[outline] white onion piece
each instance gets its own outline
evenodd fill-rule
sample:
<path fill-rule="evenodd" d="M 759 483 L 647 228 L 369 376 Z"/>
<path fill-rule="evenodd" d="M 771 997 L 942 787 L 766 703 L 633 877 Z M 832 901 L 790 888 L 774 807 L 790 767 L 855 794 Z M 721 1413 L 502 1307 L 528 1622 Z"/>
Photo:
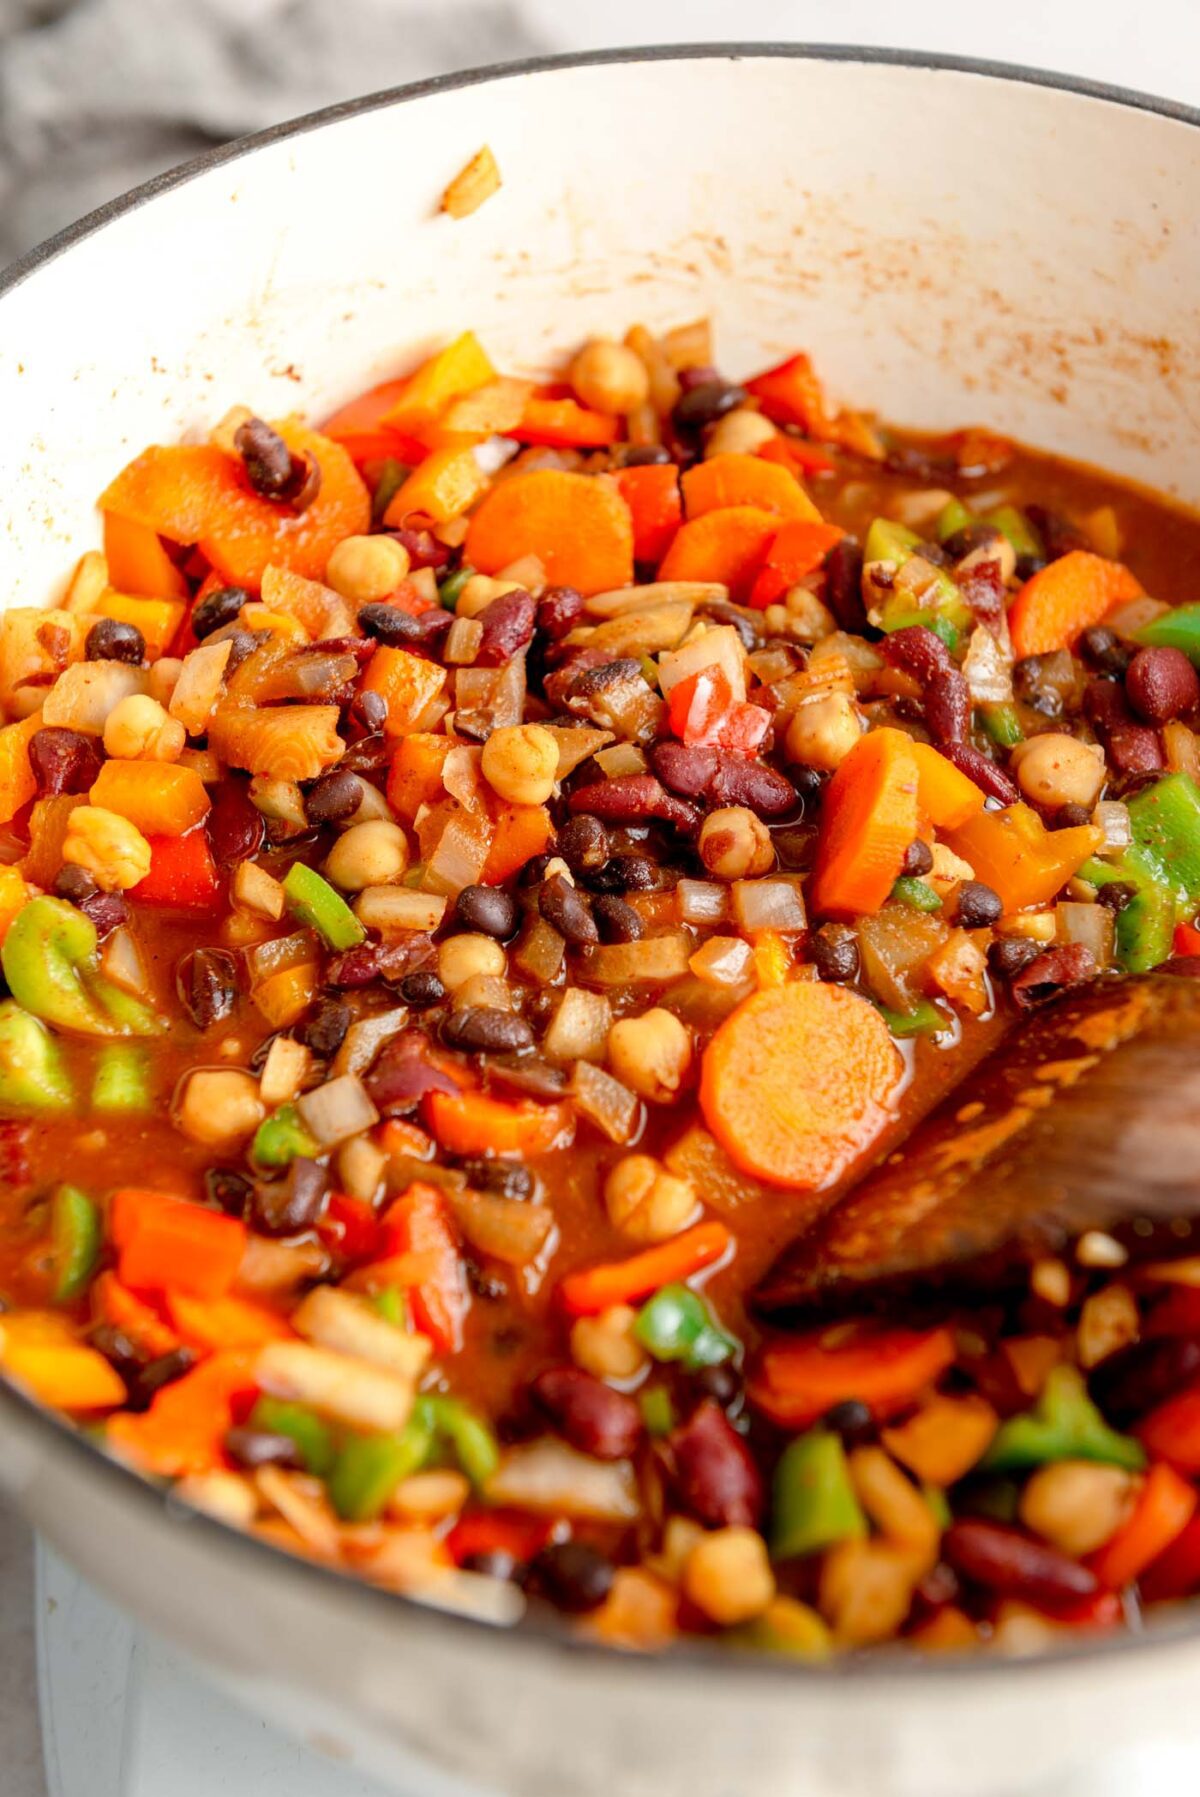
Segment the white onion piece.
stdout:
<path fill-rule="evenodd" d="M 260 984 L 272 975 L 285 969 L 318 960 L 315 938 L 311 932 L 304 930 L 289 935 L 251 946 L 244 952 L 252 984 Z"/>
<path fill-rule="evenodd" d="M 198 735 L 203 733 L 221 695 L 226 667 L 232 650 L 232 642 L 226 640 L 218 643 L 203 643 L 185 657 L 168 708 L 171 716 L 184 724 L 189 734 Z"/>
<path fill-rule="evenodd" d="M 472 745 L 460 744 L 450 750 L 443 763 L 442 776 L 444 787 L 468 812 L 481 813 L 486 809 L 484 798 L 482 777 L 480 769 L 482 750 Z"/>
<path fill-rule="evenodd" d="M 121 927 L 112 932 L 104 944 L 101 956 L 101 970 L 108 979 L 126 991 L 137 996 L 145 996 L 147 989 L 146 973 L 137 944 L 128 929 Z"/>
<path fill-rule="evenodd" d="M 803 896 L 799 885 L 786 880 L 766 879 L 734 881 L 731 890 L 734 917 L 744 931 L 751 932 L 766 930 L 794 932 L 805 929 L 807 921 Z"/>
<path fill-rule="evenodd" d="M 354 913 L 366 928 L 377 931 L 385 937 L 394 937 L 410 931 L 431 931 L 437 928 L 446 910 L 447 899 L 439 894 L 419 892 L 400 886 L 374 886 L 363 889 L 353 904 Z"/>
<path fill-rule="evenodd" d="M 408 1007 L 398 1006 L 386 1011 L 362 1017 L 350 1025 L 331 1065 L 331 1072 L 336 1077 L 346 1074 L 364 1074 L 371 1066 L 380 1048 L 404 1028 L 408 1019 Z"/>
<path fill-rule="evenodd" d="M 1116 855 L 1131 845 L 1133 840 L 1131 816 L 1127 805 L 1120 801 L 1099 801 L 1093 813 L 1093 822 L 1104 831 L 1105 840 L 1098 852 L 1101 857 Z"/>
<path fill-rule="evenodd" d="M 328 1081 L 297 1099 L 297 1109 L 306 1127 L 322 1147 L 330 1147 L 373 1126 L 379 1119 L 377 1111 L 360 1079 L 356 1075 L 346 1074 Z"/>
<path fill-rule="evenodd" d="M 633 1521 L 642 1513 L 633 1467 L 628 1460 L 603 1462 L 583 1454 L 551 1436 L 509 1448 L 485 1487 L 488 1502 L 554 1515 L 563 1515 L 617 1522 Z"/>
<path fill-rule="evenodd" d="M 613 778 L 644 773 L 649 768 L 645 753 L 634 743 L 622 742 L 600 750 L 595 756 L 596 765 L 601 768 L 607 778 Z"/>
<path fill-rule="evenodd" d="M 697 978 L 711 985 L 726 986 L 737 985 L 748 977 L 754 953 L 749 944 L 739 937 L 712 936 L 691 957 L 691 970 Z"/>
<path fill-rule="evenodd" d="M 637 1135 L 641 1122 L 641 1102 L 635 1094 L 605 1071 L 581 1059 L 573 1068 L 571 1093 L 576 1109 L 586 1116 L 614 1143 L 628 1143 Z"/>
<path fill-rule="evenodd" d="M 682 603 L 695 607 L 729 601 L 729 588 L 721 583 L 699 582 L 671 582 L 667 581 L 614 589 L 591 596 L 585 603 L 585 611 L 589 616 L 604 619 L 659 604 Z"/>
<path fill-rule="evenodd" d="M 298 1334 L 320 1347 L 366 1360 L 388 1369 L 400 1377 L 416 1381 L 430 1359 L 431 1343 L 428 1337 L 398 1329 L 372 1308 L 364 1298 L 326 1285 L 313 1288 L 294 1311 L 290 1320 Z"/>
<path fill-rule="evenodd" d="M 280 1340 L 268 1343 L 260 1352 L 253 1368 L 253 1382 L 269 1395 L 305 1404 L 349 1426 L 381 1432 L 403 1429 L 412 1410 L 413 1382 L 369 1361 L 300 1342 Z"/>
<path fill-rule="evenodd" d="M 1090 950 L 1099 968 L 1104 969 L 1112 964 L 1114 949 L 1115 923 L 1114 913 L 1107 907 L 1094 903 L 1081 903 L 1062 901 L 1055 908 L 1056 938 L 1061 943 L 1082 945 Z"/>
<path fill-rule="evenodd" d="M 1006 655 L 1004 647 L 989 628 L 980 624 L 972 633 L 962 668 L 973 701 L 977 703 L 1010 703 L 1013 697 L 1011 651 Z"/>
<path fill-rule="evenodd" d="M 587 979 L 601 986 L 619 986 L 627 984 L 666 984 L 687 974 L 692 941 L 680 931 L 627 943 L 602 945 L 588 952 L 586 962 Z"/>
<path fill-rule="evenodd" d="M 76 662 L 62 672 L 53 686 L 46 689 L 42 712 L 42 725 L 70 728 L 88 735 L 101 735 L 108 715 L 123 698 L 148 692 L 149 671 L 115 661 Z"/>
<path fill-rule="evenodd" d="M 680 921 L 698 926 L 724 922 L 729 916 L 729 892 L 727 887 L 718 883 L 684 878 L 678 881 L 675 890 L 677 907 Z"/>
<path fill-rule="evenodd" d="M 558 1007 L 543 1039 L 542 1051 L 549 1060 L 565 1063 L 577 1060 L 599 1060 L 603 1058 L 611 1021 L 611 1007 L 607 998 L 600 994 L 569 986 L 564 992 Z"/>
<path fill-rule="evenodd" d="M 488 819 L 464 810 L 450 818 L 428 860 L 422 883 L 424 891 L 454 897 L 467 886 L 478 883 L 487 860 L 491 844 L 492 827 Z"/>

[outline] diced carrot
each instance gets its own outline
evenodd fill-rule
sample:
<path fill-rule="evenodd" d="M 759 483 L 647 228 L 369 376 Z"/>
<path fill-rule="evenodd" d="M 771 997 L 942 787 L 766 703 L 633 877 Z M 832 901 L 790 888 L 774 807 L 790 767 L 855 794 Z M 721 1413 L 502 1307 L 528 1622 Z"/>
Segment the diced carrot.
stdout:
<path fill-rule="evenodd" d="M 413 1319 L 418 1330 L 431 1338 L 438 1352 L 455 1352 L 461 1347 L 463 1323 L 469 1303 L 457 1236 L 444 1195 L 437 1187 L 418 1182 L 410 1186 L 386 1211 L 382 1220 L 394 1238 L 394 1252 L 417 1254 L 435 1269 L 431 1276 L 409 1290 Z"/>
<path fill-rule="evenodd" d="M 1147 1473 L 1131 1515 L 1105 1544 L 1088 1556 L 1086 1562 L 1104 1587 L 1115 1592 L 1126 1587 L 1170 1547 L 1191 1521 L 1197 1505 L 1197 1491 L 1166 1463 L 1154 1463 Z"/>
<path fill-rule="evenodd" d="M 1014 652 L 1018 658 L 1069 648 L 1084 630 L 1100 622 L 1111 608 L 1143 594 L 1141 584 L 1124 565 L 1078 549 L 1046 565 L 1026 582 L 1009 610 L 1008 618 Z"/>
<path fill-rule="evenodd" d="M 686 514 L 689 520 L 713 511 L 739 507 L 756 507 L 787 519 L 818 523 L 822 522 L 819 512 L 793 474 L 779 465 L 750 454 L 728 453 L 714 456 L 697 463 L 683 474 L 681 484 Z"/>
<path fill-rule="evenodd" d="M 454 745 L 452 738 L 427 732 L 414 731 L 401 739 L 395 748 L 388 776 L 386 792 L 389 803 L 405 823 L 412 825 L 422 805 L 431 805 L 446 794 L 441 774 L 446 757 Z"/>
<path fill-rule="evenodd" d="M 633 531 L 633 552 L 636 563 L 656 564 L 661 561 L 682 521 L 682 505 L 678 469 L 674 464 L 630 466 L 617 471 L 614 477 L 619 491 L 630 509 Z"/>
<path fill-rule="evenodd" d="M 739 602 L 747 599 L 769 548 L 779 528 L 779 515 L 754 506 L 737 506 L 711 511 L 684 524 L 675 536 L 659 568 L 659 580 L 719 582 L 729 587 L 731 598 Z"/>
<path fill-rule="evenodd" d="M 218 709 L 208 727 L 208 744 L 223 761 L 254 774 L 299 781 L 312 780 L 342 756 L 346 746 L 336 730 L 340 714 L 336 706 L 301 705 L 262 709 Z"/>
<path fill-rule="evenodd" d="M 186 578 L 167 553 L 157 533 L 147 526 L 107 512 L 104 516 L 104 552 L 111 584 L 119 593 L 186 601 L 189 591 Z"/>
<path fill-rule="evenodd" d="M 254 1004 L 273 1029 L 285 1029 L 297 1022 L 312 1002 L 317 990 L 319 970 L 315 963 L 305 963 L 282 969 L 255 985 L 252 994 Z"/>
<path fill-rule="evenodd" d="M 749 604 L 759 610 L 779 601 L 788 590 L 820 567 L 827 553 L 845 534 L 837 525 L 797 518 L 783 526 L 777 533 L 768 549 L 764 563 L 749 594 Z"/>
<path fill-rule="evenodd" d="M 730 1232 L 722 1222 L 711 1220 L 695 1225 L 670 1240 L 624 1260 L 595 1266 L 569 1275 L 559 1285 L 559 1296 L 564 1307 L 571 1316 L 597 1315 L 615 1305 L 637 1301 L 669 1284 L 684 1280 L 724 1257 L 732 1242 Z"/>
<path fill-rule="evenodd" d="M 540 558 L 550 583 L 572 585 L 587 595 L 630 584 L 633 577 L 633 531 L 629 508 L 614 483 L 604 478 L 551 469 L 515 474 L 499 483 L 480 505 L 471 520 L 464 551 L 468 564 L 491 575 L 529 553 Z"/>
<path fill-rule="evenodd" d="M 125 1189 L 114 1196 L 109 1229 L 120 1250 L 118 1272 L 122 1283 L 134 1289 L 174 1289 L 208 1299 L 224 1296 L 236 1277 L 247 1240 L 246 1227 L 239 1219 L 168 1197 Z"/>
<path fill-rule="evenodd" d="M 528 399 L 520 421 L 510 434 L 522 443 L 581 448 L 604 447 L 615 441 L 618 433 L 617 418 L 586 408 L 570 397 L 551 397 L 535 392 Z"/>
<path fill-rule="evenodd" d="M 1021 803 L 994 812 L 980 811 L 964 825 L 947 833 L 948 846 L 974 868 L 975 877 L 997 891 L 1007 913 L 1042 905 L 1053 899 L 1089 856 L 1095 853 L 1104 840 L 1103 830 L 1088 824 L 1048 832 L 1033 809 Z"/>
<path fill-rule="evenodd" d="M 487 860 L 482 871 L 481 882 L 487 884 L 498 884 L 509 878 L 534 857 L 544 852 L 553 839 L 554 831 L 549 812 L 544 805 L 516 805 L 499 801 L 493 808 L 493 834 Z"/>
<path fill-rule="evenodd" d="M 0 727 L 0 823 L 8 823 L 37 793 L 37 782 L 29 761 L 28 746 L 32 737 L 41 727 L 41 713 L 36 711 L 31 717 Z"/>
<path fill-rule="evenodd" d="M 383 520 L 388 527 L 402 527 L 412 515 L 422 515 L 442 524 L 465 513 L 487 489 L 490 479 L 482 470 L 473 449 L 452 446 L 432 452 L 414 468 L 387 506 Z"/>
<path fill-rule="evenodd" d="M 191 768 L 173 763 L 109 759 L 102 764 L 101 770 L 89 793 L 89 803 L 129 819 L 145 836 L 182 836 L 199 823 L 211 809 L 211 802 L 200 776 Z"/>
<path fill-rule="evenodd" d="M 182 836 L 152 836 L 148 838 L 151 851 L 150 873 L 129 893 L 130 898 L 143 903 L 175 909 L 196 911 L 209 910 L 216 904 L 220 888 L 218 874 L 205 831 L 200 827 Z"/>
<path fill-rule="evenodd" d="M 547 1151 L 566 1136 L 571 1126 L 571 1112 L 565 1104 L 541 1104 L 531 1101 L 509 1104 L 476 1091 L 453 1095 L 433 1091 L 423 1100 L 424 1120 L 439 1144 L 451 1153 L 461 1155 L 495 1154 L 531 1156 Z"/>
<path fill-rule="evenodd" d="M 913 741 L 912 749 L 916 758 L 918 775 L 918 804 L 923 817 L 937 830 L 958 830 L 984 808 L 984 795 L 979 788 L 931 745 Z"/>
<path fill-rule="evenodd" d="M 919 818 L 919 772 L 911 738 L 898 729 L 882 726 L 861 737 L 833 775 L 823 800 L 814 874 L 808 891 L 812 909 L 822 915 L 853 916 L 876 912 L 882 907 L 902 870 L 905 854 L 917 834 Z"/>
<path fill-rule="evenodd" d="M 293 1334 L 285 1319 L 263 1306 L 229 1295 L 207 1300 L 190 1296 L 181 1289 L 168 1289 L 165 1294 L 167 1312 L 183 1340 L 190 1345 L 209 1351 L 259 1347 L 272 1340 L 286 1339 Z"/>
<path fill-rule="evenodd" d="M 384 726 L 387 735 L 397 737 L 412 732 L 425 733 L 435 716 L 446 685 L 446 671 L 436 663 L 399 648 L 380 646 L 372 657 L 362 682 L 362 691 L 377 693 L 387 704 L 387 715 Z"/>
<path fill-rule="evenodd" d="M 473 332 L 466 331 L 425 361 L 406 379 L 400 392 L 382 416 L 382 422 L 411 434 L 437 420 L 452 401 L 496 379 L 496 371 Z"/>
<path fill-rule="evenodd" d="M 796 981 L 764 988 L 743 1001 L 718 1028 L 703 1056 L 699 1097 L 707 1126 L 739 1169 L 773 1184 L 809 1191 L 830 1183 L 863 1151 L 885 1120 L 887 1105 L 904 1071 L 901 1057 L 880 1014 L 864 997 L 846 988 L 813 981 Z"/>
<path fill-rule="evenodd" d="M 174 1351 L 179 1345 L 179 1338 L 151 1306 L 121 1284 L 112 1270 L 101 1273 L 92 1283 L 90 1294 L 93 1318 L 98 1322 L 106 1323 L 118 1330 L 139 1349 L 147 1360 L 158 1358 Z"/>
<path fill-rule="evenodd" d="M 304 513 L 254 494 L 233 458 L 213 444 L 148 448 L 117 477 L 100 498 L 101 509 L 143 525 L 174 542 L 196 545 L 226 581 L 256 590 L 268 564 L 282 564 L 309 578 L 321 579 L 331 551 L 345 536 L 366 533 L 370 524 L 370 496 L 349 455 L 338 443 L 286 422 L 277 427 L 293 453 L 313 458 L 321 472 L 320 491 Z"/>
<path fill-rule="evenodd" d="M 822 435 L 829 425 L 830 417 L 823 392 L 808 355 L 800 352 L 745 383 L 746 390 L 757 398 L 765 415 L 775 422 L 795 425 L 810 435 Z"/>
<path fill-rule="evenodd" d="M 801 1429 L 813 1423 L 835 1404 L 852 1398 L 867 1405 L 879 1422 L 908 1409 L 956 1359 L 953 1332 L 942 1327 L 924 1332 L 894 1328 L 834 1346 L 820 1333 L 773 1345 L 763 1353 L 757 1375 L 750 1385 L 750 1396 L 758 1408 L 783 1427 Z"/>
<path fill-rule="evenodd" d="M 256 1350 L 233 1349 L 214 1353 L 179 1379 L 163 1387 L 144 1414 L 120 1414 L 109 1421 L 106 1432 L 109 1445 L 144 1472 L 163 1477 L 181 1477 L 208 1472 L 228 1464 L 223 1442 L 233 1423 L 237 1402 L 251 1399 L 256 1391 L 253 1376 Z"/>

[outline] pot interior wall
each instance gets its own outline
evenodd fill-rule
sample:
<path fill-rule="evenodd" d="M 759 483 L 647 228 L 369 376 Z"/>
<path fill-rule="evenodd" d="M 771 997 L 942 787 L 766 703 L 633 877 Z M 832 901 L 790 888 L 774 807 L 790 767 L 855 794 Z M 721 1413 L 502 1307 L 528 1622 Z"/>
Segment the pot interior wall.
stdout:
<path fill-rule="evenodd" d="M 836 395 L 903 422 L 938 427 L 984 420 L 1033 442 L 1112 467 L 1192 500 L 1200 499 L 1200 416 L 1187 400 L 1200 368 L 1194 297 L 1200 282 L 1200 132 L 1188 124 L 1100 99 L 980 74 L 845 61 L 708 55 L 704 58 L 545 70 L 443 91 L 325 123 L 169 186 L 34 271 L 0 299 L 0 474 L 8 501 L 0 545 L 0 604 L 45 602 L 58 590 L 77 553 L 98 540 L 94 498 L 122 462 L 150 441 L 201 433 L 235 402 L 271 415 L 321 411 L 469 323 L 506 368 L 543 368 L 588 333 L 714 314 L 722 368 L 736 374 L 799 346 L 810 349 Z M 503 170 L 503 191 L 465 222 L 437 215 L 441 186 L 486 141 Z"/>

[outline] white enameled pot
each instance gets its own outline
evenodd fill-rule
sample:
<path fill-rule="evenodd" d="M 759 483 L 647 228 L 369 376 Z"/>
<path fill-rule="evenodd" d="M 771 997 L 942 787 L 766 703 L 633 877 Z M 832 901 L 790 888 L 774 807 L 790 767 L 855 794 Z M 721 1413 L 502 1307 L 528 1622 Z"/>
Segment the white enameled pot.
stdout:
<path fill-rule="evenodd" d="M 268 415 L 321 412 L 469 324 L 506 369 L 537 369 L 593 333 L 714 315 L 722 369 L 737 374 L 805 346 L 838 398 L 931 428 L 978 421 L 1195 499 L 1200 496 L 1200 118 L 1176 107 L 1029 74 L 872 52 L 710 47 L 579 59 L 441 81 L 345 106 L 216 154 L 109 207 L 18 265 L 0 286 L 0 605 L 48 602 L 97 532 L 94 496 L 144 444 L 202 432 L 234 402 Z M 1028 1663 L 905 1664 L 883 1656 L 821 1673 L 692 1647 L 649 1661 L 576 1645 L 555 1625 L 526 1622 L 511 1631 L 437 1614 L 279 1555 L 173 1505 L 7 1389 L 0 1393 L 0 1479 L 50 1540 L 104 1588 L 269 1713 L 399 1783 L 414 1751 L 458 1776 L 521 1797 L 962 1797 L 1027 1789 L 1134 1736 L 1199 1737 L 1200 1630 L 1185 1614 L 1135 1638 Z M 437 215 L 442 186 L 486 142 L 503 170 L 503 190 L 465 222 Z"/>

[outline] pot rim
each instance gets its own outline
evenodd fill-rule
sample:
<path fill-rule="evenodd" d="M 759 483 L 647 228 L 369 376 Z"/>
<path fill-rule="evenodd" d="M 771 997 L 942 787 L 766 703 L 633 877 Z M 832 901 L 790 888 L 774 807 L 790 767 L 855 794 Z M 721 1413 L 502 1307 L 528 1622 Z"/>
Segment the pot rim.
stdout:
<path fill-rule="evenodd" d="M 409 1625 L 454 1631 L 462 1638 L 480 1639 L 485 1632 L 545 1659 L 560 1653 L 600 1662 L 611 1675 L 641 1680 L 653 1663 L 697 1673 L 705 1670 L 740 1689 L 746 1680 L 833 1681 L 856 1690 L 898 1684 L 1027 1678 L 1155 1647 L 1174 1647 L 1200 1638 L 1200 1598 L 1149 1631 L 1113 1633 L 1069 1642 L 1027 1657 L 1007 1658 L 983 1654 L 907 1657 L 883 1647 L 864 1657 L 840 1656 L 820 1667 L 771 1653 L 734 1652 L 715 1643 L 683 1639 L 657 1655 L 628 1654 L 582 1637 L 550 1606 L 531 1611 L 509 1628 L 387 1591 L 355 1576 L 291 1554 L 201 1511 L 175 1502 L 169 1486 L 155 1486 L 0 1376 L 0 1419 L 49 1437 L 51 1449 L 73 1455 L 84 1472 L 107 1479 L 131 1501 L 169 1524 L 186 1526 L 219 1551 L 240 1552 L 251 1566 L 268 1566 L 273 1575 L 302 1581 L 334 1601 L 373 1606 L 381 1617 L 406 1612 Z M 1045 88 L 1152 114 L 1200 129 L 1200 108 L 1108 83 L 1008 62 L 889 47 L 774 42 L 726 41 L 611 48 L 517 59 L 433 77 L 342 101 L 216 146 L 96 207 L 0 270 L 0 301 L 36 273 L 106 226 L 205 173 L 324 126 L 439 94 L 517 77 L 629 64 L 743 60 L 827 62 L 978 76 L 1001 82 Z"/>

